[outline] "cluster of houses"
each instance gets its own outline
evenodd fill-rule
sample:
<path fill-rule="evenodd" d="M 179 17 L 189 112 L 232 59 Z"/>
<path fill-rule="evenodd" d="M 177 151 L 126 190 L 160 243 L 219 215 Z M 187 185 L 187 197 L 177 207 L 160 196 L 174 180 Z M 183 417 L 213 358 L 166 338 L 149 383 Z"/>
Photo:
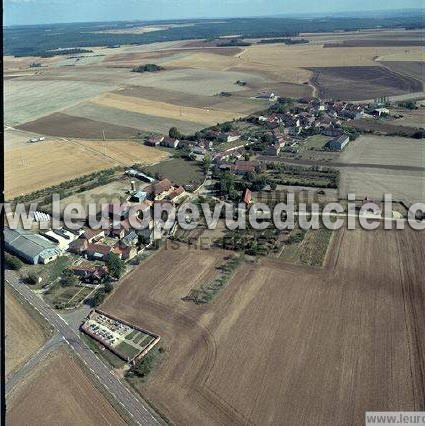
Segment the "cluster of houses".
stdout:
<path fill-rule="evenodd" d="M 6 249 L 30 264 L 46 264 L 69 252 L 81 257 L 71 269 L 81 282 L 90 283 L 99 283 L 106 277 L 108 272 L 104 263 L 109 254 L 113 253 L 123 261 L 131 260 L 146 246 L 152 245 L 155 235 L 153 216 L 144 214 L 151 213 L 155 203 L 169 203 L 177 206 L 187 195 L 184 187 L 179 185 L 173 185 L 168 178 L 157 181 L 132 169 L 126 171 L 127 176 L 136 177 L 142 180 L 150 179 L 150 184 L 141 190 L 136 187 L 135 181 L 131 181 L 131 186 L 125 202 L 103 205 L 98 213 L 99 229 L 92 229 L 88 227 L 78 230 L 63 228 L 35 232 L 19 228 L 15 230 L 6 227 L 4 232 Z M 150 217 L 147 226 L 133 227 L 137 220 L 141 221 L 146 217 Z"/>
<path fill-rule="evenodd" d="M 142 191 L 137 189 L 134 181 L 131 182 L 131 187 L 127 201 L 123 203 L 113 203 L 106 206 L 101 216 L 109 219 L 107 229 L 87 229 L 78 236 L 69 246 L 68 251 L 90 260 L 105 261 L 109 253 L 114 253 L 121 259 L 127 261 L 135 257 L 143 244 L 150 245 L 154 238 L 154 224 L 152 218 L 147 227 L 135 227 L 131 226 L 138 220 L 142 220 L 146 213 L 151 210 L 156 202 L 166 202 L 176 206 L 186 195 L 184 187 L 179 185 L 173 185 L 168 178 L 147 185 Z M 78 275 L 83 275 L 88 271 L 75 266 L 74 271 L 78 271 Z M 99 272 L 89 268 L 89 272 Z"/>
<path fill-rule="evenodd" d="M 280 151 L 291 139 L 291 137 L 296 137 L 304 130 L 314 129 L 317 132 L 330 137 L 329 147 L 333 150 L 341 150 L 349 143 L 349 138 L 341 128 L 342 123 L 352 120 L 357 120 L 365 118 L 375 118 L 389 114 L 389 109 L 381 107 L 375 108 L 374 105 L 362 105 L 339 101 L 320 101 L 315 99 L 309 100 L 303 99 L 287 112 L 272 112 L 266 115 L 262 115 L 251 117 L 257 119 L 259 123 L 266 123 L 272 131 L 274 137 L 274 141 L 267 151 L 267 155 L 279 155 Z"/>
<path fill-rule="evenodd" d="M 202 156 L 213 150 L 214 146 L 214 140 L 219 140 L 221 143 L 238 141 L 242 135 L 240 132 L 236 131 L 223 132 L 214 130 L 208 130 L 206 137 L 197 141 L 181 140 L 174 138 L 160 135 L 160 136 L 155 135 L 150 137 L 145 140 L 145 145 L 156 147 L 161 146 L 169 148 L 182 149 L 186 149 L 190 151 L 190 153 L 196 156 Z"/>
<path fill-rule="evenodd" d="M 300 135 L 302 131 L 314 130 L 314 133 L 319 133 L 329 137 L 328 147 L 332 150 L 339 151 L 344 149 L 351 139 L 340 126 L 350 120 L 357 120 L 363 118 L 372 118 L 390 114 L 389 110 L 382 107 L 376 108 L 372 105 L 361 105 L 345 102 L 309 100 L 301 99 L 289 112 L 270 112 L 265 114 L 249 116 L 248 120 L 260 124 L 266 125 L 266 132 L 272 136 L 271 141 L 264 154 L 272 156 L 279 156 L 283 148 L 288 147 L 294 149 L 299 144 L 301 139 Z M 232 147 L 224 151 L 216 153 L 213 157 L 215 163 L 224 164 L 229 161 L 238 161 L 244 157 L 247 152 L 245 149 L 246 145 L 253 142 L 241 142 L 241 145 Z M 241 172 L 240 167 L 236 164 L 236 172 Z"/>

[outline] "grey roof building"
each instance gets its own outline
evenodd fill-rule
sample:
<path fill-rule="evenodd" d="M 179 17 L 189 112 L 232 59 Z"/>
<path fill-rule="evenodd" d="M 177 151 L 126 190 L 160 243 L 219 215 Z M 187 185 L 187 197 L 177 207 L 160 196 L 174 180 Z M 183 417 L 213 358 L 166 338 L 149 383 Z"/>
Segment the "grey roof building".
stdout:
<path fill-rule="evenodd" d="M 131 231 L 129 234 L 122 238 L 120 242 L 123 246 L 127 247 L 131 246 L 137 241 L 138 237 L 138 236 L 135 231 Z"/>
<path fill-rule="evenodd" d="M 339 151 L 343 150 L 345 146 L 349 143 L 349 136 L 345 134 L 343 134 L 334 139 L 329 142 L 329 146 L 332 150 Z"/>
<path fill-rule="evenodd" d="M 32 264 L 43 263 L 47 263 L 57 258 L 62 252 L 58 246 L 46 238 L 42 237 L 42 236 L 23 229 L 19 229 L 13 230 L 9 228 L 4 228 L 5 249 L 20 257 L 27 262 Z"/>

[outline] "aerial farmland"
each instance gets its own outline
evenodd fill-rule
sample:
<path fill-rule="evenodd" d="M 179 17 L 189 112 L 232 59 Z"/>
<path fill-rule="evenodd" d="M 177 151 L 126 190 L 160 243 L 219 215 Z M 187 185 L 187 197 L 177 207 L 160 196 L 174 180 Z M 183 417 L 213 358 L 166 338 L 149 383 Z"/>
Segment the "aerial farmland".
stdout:
<path fill-rule="evenodd" d="M 54 155 L 50 156 L 53 171 L 62 167 L 64 157 L 73 157 L 67 168 L 72 168 L 72 162 L 85 158 L 85 169 L 80 169 L 80 174 L 109 167 L 118 163 L 113 154 L 109 157 L 96 154 L 71 141 L 61 141 L 56 138 L 123 140 L 136 138 L 139 133 L 151 132 L 165 134 L 173 125 L 186 135 L 220 122 L 230 121 L 267 107 L 267 101 L 255 99 L 261 92 L 272 91 L 282 96 L 306 96 L 318 94 L 350 100 L 367 99 L 374 96 L 422 91 L 422 81 L 419 75 L 405 66 L 421 50 L 417 43 L 420 38 L 420 31 L 405 32 L 412 44 L 408 50 L 395 42 L 389 47 L 396 34 L 390 31 L 377 33 L 370 32 L 341 35 L 308 35 L 312 43 L 295 45 L 269 44 L 255 44 L 245 47 L 211 47 L 201 41 L 174 41 L 114 49 L 98 47 L 84 57 L 92 57 L 97 60 L 91 62 L 75 59 L 73 63 L 63 63 L 63 58 L 40 59 L 41 67 L 30 68 L 28 59 L 5 57 L 5 125 L 22 131 L 54 138 L 48 142 Z M 132 67 L 147 60 L 158 62 L 165 70 L 158 73 L 131 73 Z M 340 44 L 346 40 L 386 40 L 386 44 L 377 46 Z M 74 172 L 63 169 L 61 175 L 40 176 L 53 184 L 74 176 Z M 25 151 L 6 151 L 6 163 L 16 167 Z M 23 182 L 31 176 L 30 164 L 21 170 L 16 182 Z M 6 193 L 13 196 L 27 191 L 14 188 L 11 182 Z M 28 154 L 37 158 L 37 148 L 28 147 Z M 153 156 L 146 153 L 147 158 L 138 157 L 147 164 Z M 6 133 L 6 145 L 12 136 L 12 130 Z M 244 87 L 234 83 L 244 81 Z M 373 80 L 373 90 L 367 85 Z"/>
<path fill-rule="evenodd" d="M 425 112 L 423 22 L 418 9 L 335 16 L 197 19 L 139 21 L 136 15 L 119 22 L 100 22 L 100 12 L 88 22 L 7 27 L 4 33 L 4 153 L 5 241 L 6 421 L 11 425 L 115 425 L 132 424 L 221 425 L 364 425 L 366 411 L 422 411 L 425 399 L 425 289 L 425 215 L 419 203 L 425 202 Z M 31 206 L 28 229 L 13 225 L 14 208 Z M 14 2 L 12 7 L 33 10 L 33 2 Z M 52 195 L 60 195 L 60 208 L 54 212 Z M 168 0 L 167 8 L 189 4 Z M 392 194 L 393 203 L 384 203 L 384 194 Z M 361 229 L 365 223 L 376 230 Z"/>
<path fill-rule="evenodd" d="M 7 421 L 13 423 L 21 423 L 30 422 L 34 424 L 59 422 L 63 424 L 72 423 L 77 419 L 81 419 L 80 424 L 92 425 L 96 424 L 125 425 L 126 421 L 111 405 L 108 400 L 94 385 L 84 368 L 66 350 L 58 349 L 40 364 L 32 373 L 26 385 L 18 384 L 8 398 L 8 408 Z M 52 412 L 46 417 L 46 403 Z"/>
<path fill-rule="evenodd" d="M 165 248 L 126 279 L 103 307 L 107 312 L 124 315 L 127 320 L 145 324 L 163 335 L 167 342 L 169 355 L 147 386 L 140 390 L 176 423 L 185 423 L 194 419 L 210 424 L 219 422 L 258 423 L 266 416 L 271 424 L 283 416 L 295 424 L 300 417 L 325 425 L 337 417 L 343 423 L 362 424 L 363 410 L 377 408 L 415 410 L 420 405 L 422 388 L 420 378 L 419 342 L 417 338 L 421 324 L 423 292 L 419 284 L 423 270 L 424 248 L 422 235 L 415 232 L 388 232 L 380 230 L 371 233 L 360 231 L 342 231 L 335 237 L 327 254 L 324 269 L 316 269 L 273 260 L 265 260 L 256 265 L 248 263 L 240 267 L 233 279 L 213 303 L 200 307 L 182 300 L 189 290 L 212 277 L 214 269 L 224 254 L 218 251 L 189 250 L 182 245 Z M 414 259 L 401 249 L 408 241 L 413 245 Z M 154 271 L 166 261 L 168 271 L 159 278 Z M 390 377 L 384 374 L 391 364 L 394 372 Z M 315 403 L 306 405 L 306 393 Z M 340 394 L 338 404 L 330 395 Z M 387 262 L 388 257 L 394 260 L 390 269 Z M 392 345 L 394 337 L 403 344 Z M 354 385 L 358 391 L 354 396 L 351 389 Z"/>

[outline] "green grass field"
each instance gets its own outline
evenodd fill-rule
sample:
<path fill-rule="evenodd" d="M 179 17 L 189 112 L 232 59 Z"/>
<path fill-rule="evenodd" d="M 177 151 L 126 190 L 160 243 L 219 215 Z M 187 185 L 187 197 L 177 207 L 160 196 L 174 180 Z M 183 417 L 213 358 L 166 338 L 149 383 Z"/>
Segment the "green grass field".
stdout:
<path fill-rule="evenodd" d="M 243 140 L 240 139 L 232 142 L 225 142 L 217 146 L 218 151 L 222 152 L 235 147 L 244 146 L 247 142 Z"/>
<path fill-rule="evenodd" d="M 134 358 L 140 351 L 141 350 L 131 345 L 125 341 L 124 341 L 117 345 L 115 349 L 120 353 L 126 357 L 130 359 Z"/>
<path fill-rule="evenodd" d="M 311 266 L 322 266 L 324 261 L 329 244 L 334 232 L 323 227 L 317 230 L 311 230 L 305 231 L 296 229 L 291 232 L 291 236 L 299 236 L 299 238 L 294 238 L 291 244 L 289 240 L 285 245 L 280 257 L 281 259 L 289 262 Z"/>
<path fill-rule="evenodd" d="M 331 138 L 327 136 L 323 135 L 314 135 L 310 137 L 301 145 L 301 149 L 302 151 L 313 150 L 322 150 L 323 148 L 326 144 Z"/>
<path fill-rule="evenodd" d="M 52 305 L 58 308 L 72 307 L 76 306 L 84 300 L 93 290 L 90 288 L 78 286 L 63 287 L 58 283 L 53 285 L 46 294 L 46 300 Z"/>
<path fill-rule="evenodd" d="M 107 349 L 102 345 L 94 339 L 84 333 L 79 333 L 82 338 L 92 351 L 98 355 L 111 365 L 112 367 L 121 369 L 125 362 L 111 351 Z"/>
<path fill-rule="evenodd" d="M 200 164 L 194 161 L 188 161 L 180 158 L 176 158 L 150 166 L 144 168 L 142 169 L 152 176 L 159 175 L 165 178 L 167 178 L 173 183 L 185 186 L 190 186 L 191 184 L 195 190 L 204 180 L 204 174 Z"/>

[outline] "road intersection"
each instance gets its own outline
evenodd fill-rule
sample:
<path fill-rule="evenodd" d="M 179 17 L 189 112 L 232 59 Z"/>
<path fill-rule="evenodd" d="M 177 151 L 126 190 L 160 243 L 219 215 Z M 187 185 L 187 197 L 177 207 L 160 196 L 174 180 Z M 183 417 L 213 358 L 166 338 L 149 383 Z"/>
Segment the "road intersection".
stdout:
<path fill-rule="evenodd" d="M 36 355 L 32 357 L 23 368 L 25 369 L 32 368 L 45 357 L 46 352 L 52 351 L 62 341 L 66 343 L 76 354 L 82 361 L 91 373 L 137 425 L 154 425 L 163 423 L 159 417 L 149 408 L 145 402 L 136 397 L 126 384 L 112 372 L 110 368 L 91 351 L 81 338 L 78 332 L 68 325 L 64 318 L 60 316 L 51 308 L 25 284 L 21 282 L 17 276 L 6 271 L 5 281 L 9 285 L 25 299 L 48 323 L 54 330 L 55 334 Z M 18 375 L 15 379 L 13 375 L 6 384 L 6 393 L 11 390 L 20 376 Z"/>

